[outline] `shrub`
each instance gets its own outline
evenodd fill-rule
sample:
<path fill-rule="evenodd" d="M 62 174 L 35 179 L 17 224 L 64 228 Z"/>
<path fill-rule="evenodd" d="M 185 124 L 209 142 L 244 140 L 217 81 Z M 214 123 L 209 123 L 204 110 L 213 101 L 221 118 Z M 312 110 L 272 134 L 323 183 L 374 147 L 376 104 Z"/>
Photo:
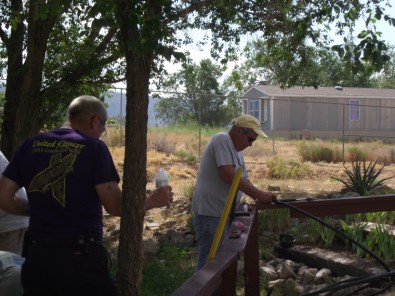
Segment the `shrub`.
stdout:
<path fill-rule="evenodd" d="M 192 165 L 197 163 L 198 161 L 198 156 L 197 156 L 190 152 L 185 149 L 180 149 L 175 152 L 175 155 L 179 157 L 187 163 Z"/>
<path fill-rule="evenodd" d="M 194 191 L 195 187 L 195 184 L 191 182 L 192 183 L 186 183 L 182 188 L 182 194 L 184 198 L 190 201 L 192 201 Z"/>
<path fill-rule="evenodd" d="M 276 156 L 269 161 L 265 164 L 269 167 L 271 177 L 275 179 L 301 178 L 307 175 L 310 171 L 308 165 L 301 163 L 297 161 L 291 161 L 287 164 L 280 156 Z"/>
<path fill-rule="evenodd" d="M 118 125 L 108 125 L 106 129 L 106 133 L 102 133 L 104 134 L 100 138 L 105 142 L 108 147 L 117 147 L 124 146 L 125 142 L 124 141 L 124 137 L 123 133 L 121 136 L 121 132 Z"/>
<path fill-rule="evenodd" d="M 168 134 L 155 134 L 151 133 L 153 134 L 149 134 L 147 146 L 148 146 L 148 150 L 155 150 L 163 153 L 170 154 L 174 153 L 176 145 L 175 141 L 170 141 L 167 135 Z"/>
<path fill-rule="evenodd" d="M 344 188 L 349 191 L 356 192 L 362 196 L 368 194 L 370 190 L 377 187 L 382 185 L 385 181 L 394 177 L 395 176 L 391 176 L 378 181 L 377 179 L 381 173 L 385 166 L 385 165 L 378 169 L 376 167 L 377 161 L 371 162 L 367 165 L 365 161 L 356 161 L 351 163 L 353 168 L 349 169 L 344 166 L 345 171 L 349 179 L 344 180 L 333 176 L 331 178 L 339 181 L 344 184 Z"/>
<path fill-rule="evenodd" d="M 353 146 L 353 147 L 348 148 L 349 160 L 352 161 L 364 161 L 366 160 L 366 156 L 362 149 L 358 147 Z"/>
<path fill-rule="evenodd" d="M 369 213 L 350 215 L 346 216 L 347 223 L 341 219 L 340 224 L 341 228 L 346 236 L 352 237 L 356 242 L 363 245 L 373 253 L 384 260 L 387 263 L 395 259 L 395 239 L 388 231 L 385 226 L 385 224 L 393 224 L 394 212 L 372 212 L 374 213 Z M 354 244 L 353 243 L 352 248 L 360 257 L 368 257 L 371 255 Z M 369 222 L 373 222 L 377 224 L 374 228 L 373 226 L 370 231 L 367 231 Z M 345 240 L 346 246 L 349 247 L 350 240 Z"/>
<path fill-rule="evenodd" d="M 334 239 L 336 234 L 331 228 L 327 227 L 319 222 L 314 220 L 309 220 L 308 224 L 305 227 L 302 231 L 303 235 L 304 234 L 308 233 L 313 244 L 319 244 L 321 243 L 325 245 L 325 247 L 329 247 L 332 246 Z M 332 219 L 327 217 L 322 220 L 326 223 L 331 224 L 332 223 Z"/>
<path fill-rule="evenodd" d="M 265 210 L 259 211 L 258 221 L 259 227 L 259 232 L 262 233 L 265 231 L 276 232 L 274 233 L 279 233 L 283 231 L 288 227 L 289 223 L 289 209 L 272 209 L 270 210 Z"/>
<path fill-rule="evenodd" d="M 323 161 L 328 163 L 337 161 L 341 160 L 341 156 L 340 152 L 337 148 L 335 149 L 325 146 L 322 144 L 317 145 L 317 144 L 310 143 L 309 145 L 304 141 L 300 143 L 299 143 L 297 147 L 299 153 L 304 161 L 318 162 Z"/>

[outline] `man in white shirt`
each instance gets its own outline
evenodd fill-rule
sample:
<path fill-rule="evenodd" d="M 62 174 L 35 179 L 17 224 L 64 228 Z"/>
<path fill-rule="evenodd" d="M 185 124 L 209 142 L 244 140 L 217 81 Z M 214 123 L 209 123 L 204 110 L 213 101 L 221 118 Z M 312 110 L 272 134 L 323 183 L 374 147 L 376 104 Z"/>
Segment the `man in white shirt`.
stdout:
<path fill-rule="evenodd" d="M 0 251 L 0 295 L 5 296 L 19 296 L 23 295 L 23 288 L 21 284 L 21 276 L 20 278 L 21 270 L 21 266 L 24 261 L 24 258 L 16 254 L 9 252 L 4 251 Z"/>
<path fill-rule="evenodd" d="M 28 227 L 29 223 L 29 217 L 25 216 L 13 215 L 8 213 L 1 209 L 0 210 L 0 251 L 7 251 L 16 254 L 21 255 L 24 237 Z M 0 174 L 3 172 L 8 164 L 8 160 L 0 150 Z M 22 188 L 16 193 L 19 197 L 27 200 L 27 196 L 24 188 Z"/>

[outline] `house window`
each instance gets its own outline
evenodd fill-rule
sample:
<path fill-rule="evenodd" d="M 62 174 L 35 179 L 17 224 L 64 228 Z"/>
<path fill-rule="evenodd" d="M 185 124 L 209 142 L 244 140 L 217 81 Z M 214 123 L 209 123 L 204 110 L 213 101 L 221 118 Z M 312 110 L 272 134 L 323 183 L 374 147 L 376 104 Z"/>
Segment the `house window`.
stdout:
<path fill-rule="evenodd" d="M 263 100 L 264 105 L 263 114 L 263 121 L 265 121 L 265 123 L 268 119 L 268 99 L 264 99 L 266 100 Z"/>
<path fill-rule="evenodd" d="M 354 120 L 352 121 L 360 120 L 360 101 L 358 100 L 350 100 L 349 103 L 349 120 Z"/>
<path fill-rule="evenodd" d="M 248 113 L 256 118 L 260 121 L 260 100 L 249 100 L 248 103 Z"/>

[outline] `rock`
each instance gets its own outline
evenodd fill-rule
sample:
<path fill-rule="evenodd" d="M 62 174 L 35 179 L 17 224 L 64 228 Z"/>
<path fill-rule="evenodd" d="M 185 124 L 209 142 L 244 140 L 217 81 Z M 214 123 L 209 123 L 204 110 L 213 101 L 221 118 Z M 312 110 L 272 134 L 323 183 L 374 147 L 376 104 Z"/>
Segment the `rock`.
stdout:
<path fill-rule="evenodd" d="M 285 260 L 280 258 L 275 258 L 271 260 L 267 263 L 267 264 L 272 266 L 275 267 L 282 263 Z"/>
<path fill-rule="evenodd" d="M 300 278 L 302 276 L 305 271 L 309 268 L 308 266 L 303 264 L 303 266 L 302 264 L 298 270 L 297 274 Z"/>
<path fill-rule="evenodd" d="M 268 190 L 271 191 L 280 191 L 281 190 L 280 186 L 274 185 L 268 185 Z"/>
<path fill-rule="evenodd" d="M 269 288 L 273 288 L 278 285 L 283 285 L 285 283 L 285 279 L 276 279 L 278 280 L 270 281 L 268 282 L 268 286 Z"/>
<path fill-rule="evenodd" d="M 340 275 L 349 275 L 359 277 L 367 276 L 379 273 L 383 270 L 377 263 L 371 262 L 348 252 L 342 251 L 336 251 L 336 252 L 326 249 L 299 245 L 295 245 L 294 247 L 289 249 L 276 247 L 275 248 L 280 257 L 292 260 L 297 260 L 311 266 L 319 268 L 327 268 L 333 271 L 333 273 Z"/>
<path fill-rule="evenodd" d="M 276 271 L 274 270 L 273 266 L 269 265 L 264 266 L 260 267 L 260 269 L 262 273 L 263 278 L 267 280 L 268 281 L 273 281 L 278 279 L 278 275 Z"/>
<path fill-rule="evenodd" d="M 346 192 L 343 196 L 344 198 L 351 197 L 358 197 L 361 195 L 355 192 Z"/>
<path fill-rule="evenodd" d="M 303 286 L 313 285 L 315 282 L 315 274 L 313 274 L 308 268 L 302 275 L 302 282 Z"/>
<path fill-rule="evenodd" d="M 297 279 L 297 277 L 292 268 L 290 265 L 290 260 L 285 260 L 281 266 L 279 274 L 279 278 L 282 279 L 289 279 L 287 278 Z"/>
<path fill-rule="evenodd" d="M 296 281 L 294 279 L 290 278 L 288 278 L 285 283 L 285 285 L 287 288 L 288 289 L 292 289 L 292 290 L 294 289 L 296 285 Z"/>
<path fill-rule="evenodd" d="M 152 222 L 148 222 L 145 227 L 148 230 L 154 230 L 159 229 L 160 225 L 159 223 Z"/>
<path fill-rule="evenodd" d="M 286 264 L 288 264 L 294 272 L 297 272 L 299 268 L 302 264 L 294 262 L 295 261 L 290 260 L 286 260 Z"/>
<path fill-rule="evenodd" d="M 294 287 L 294 291 L 299 295 L 303 294 L 304 290 L 304 287 L 298 283 L 296 283 Z"/>
<path fill-rule="evenodd" d="M 152 254 L 154 255 L 159 253 L 160 249 L 160 248 L 159 244 L 157 240 L 153 238 L 143 241 L 142 246 L 144 254 Z"/>
<path fill-rule="evenodd" d="M 381 185 L 379 186 L 374 188 L 369 191 L 370 195 L 382 195 L 393 194 L 393 189 L 390 187 L 386 185 Z"/>
<path fill-rule="evenodd" d="M 329 284 L 332 282 L 331 278 L 332 274 L 331 270 L 327 269 L 328 268 L 324 268 L 320 270 L 319 270 L 316 275 L 315 283 L 318 284 L 322 284 L 324 283 Z"/>

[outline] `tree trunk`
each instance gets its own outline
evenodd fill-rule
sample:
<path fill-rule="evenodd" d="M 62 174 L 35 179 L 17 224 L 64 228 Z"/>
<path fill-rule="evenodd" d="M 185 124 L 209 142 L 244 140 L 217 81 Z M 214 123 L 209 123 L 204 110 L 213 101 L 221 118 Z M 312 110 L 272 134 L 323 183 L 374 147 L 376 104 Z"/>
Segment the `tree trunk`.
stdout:
<path fill-rule="evenodd" d="M 118 284 L 121 295 L 140 295 L 141 276 L 144 263 L 142 249 L 142 241 L 144 210 L 144 204 L 146 196 L 147 172 L 146 174 L 147 152 L 147 127 L 148 93 L 149 69 L 146 68 L 147 62 L 145 57 L 136 57 L 128 56 L 129 61 L 127 67 L 127 93 L 126 116 L 125 139 L 125 154 L 123 188 L 123 192 L 122 215 L 120 229 L 120 239 L 118 259 Z M 146 76 L 146 80 L 141 78 Z"/>
<path fill-rule="evenodd" d="M 6 156 L 10 158 L 21 143 L 27 138 L 38 132 L 39 113 L 42 105 L 40 98 L 40 92 L 45 54 L 47 47 L 47 42 L 49 35 L 53 28 L 57 15 L 50 13 L 45 15 L 41 12 L 45 9 L 54 10 L 50 7 L 44 8 L 39 1 L 31 1 L 29 10 L 26 58 L 24 65 L 22 60 L 24 28 L 22 24 L 18 26 L 16 31 L 11 34 L 7 50 L 9 54 L 8 58 L 7 81 L 5 100 L 3 125 L 1 133 L 1 149 Z M 20 5 L 13 8 L 17 11 L 22 12 L 22 2 Z"/>
<path fill-rule="evenodd" d="M 147 156 L 147 134 L 149 81 L 154 48 L 153 47 L 142 49 L 140 45 L 143 38 L 141 34 L 141 27 L 131 19 L 134 15 L 133 4 L 127 1 L 118 1 L 118 8 L 117 15 L 120 26 L 126 61 L 126 74 L 127 92 L 125 138 L 125 150 L 122 209 L 118 255 L 118 271 L 117 276 L 119 292 L 122 296 L 133 295 L 140 295 L 140 290 L 142 278 L 142 272 L 144 261 L 142 249 L 142 242 L 144 211 L 144 206 L 146 195 L 147 174 L 146 170 Z"/>

